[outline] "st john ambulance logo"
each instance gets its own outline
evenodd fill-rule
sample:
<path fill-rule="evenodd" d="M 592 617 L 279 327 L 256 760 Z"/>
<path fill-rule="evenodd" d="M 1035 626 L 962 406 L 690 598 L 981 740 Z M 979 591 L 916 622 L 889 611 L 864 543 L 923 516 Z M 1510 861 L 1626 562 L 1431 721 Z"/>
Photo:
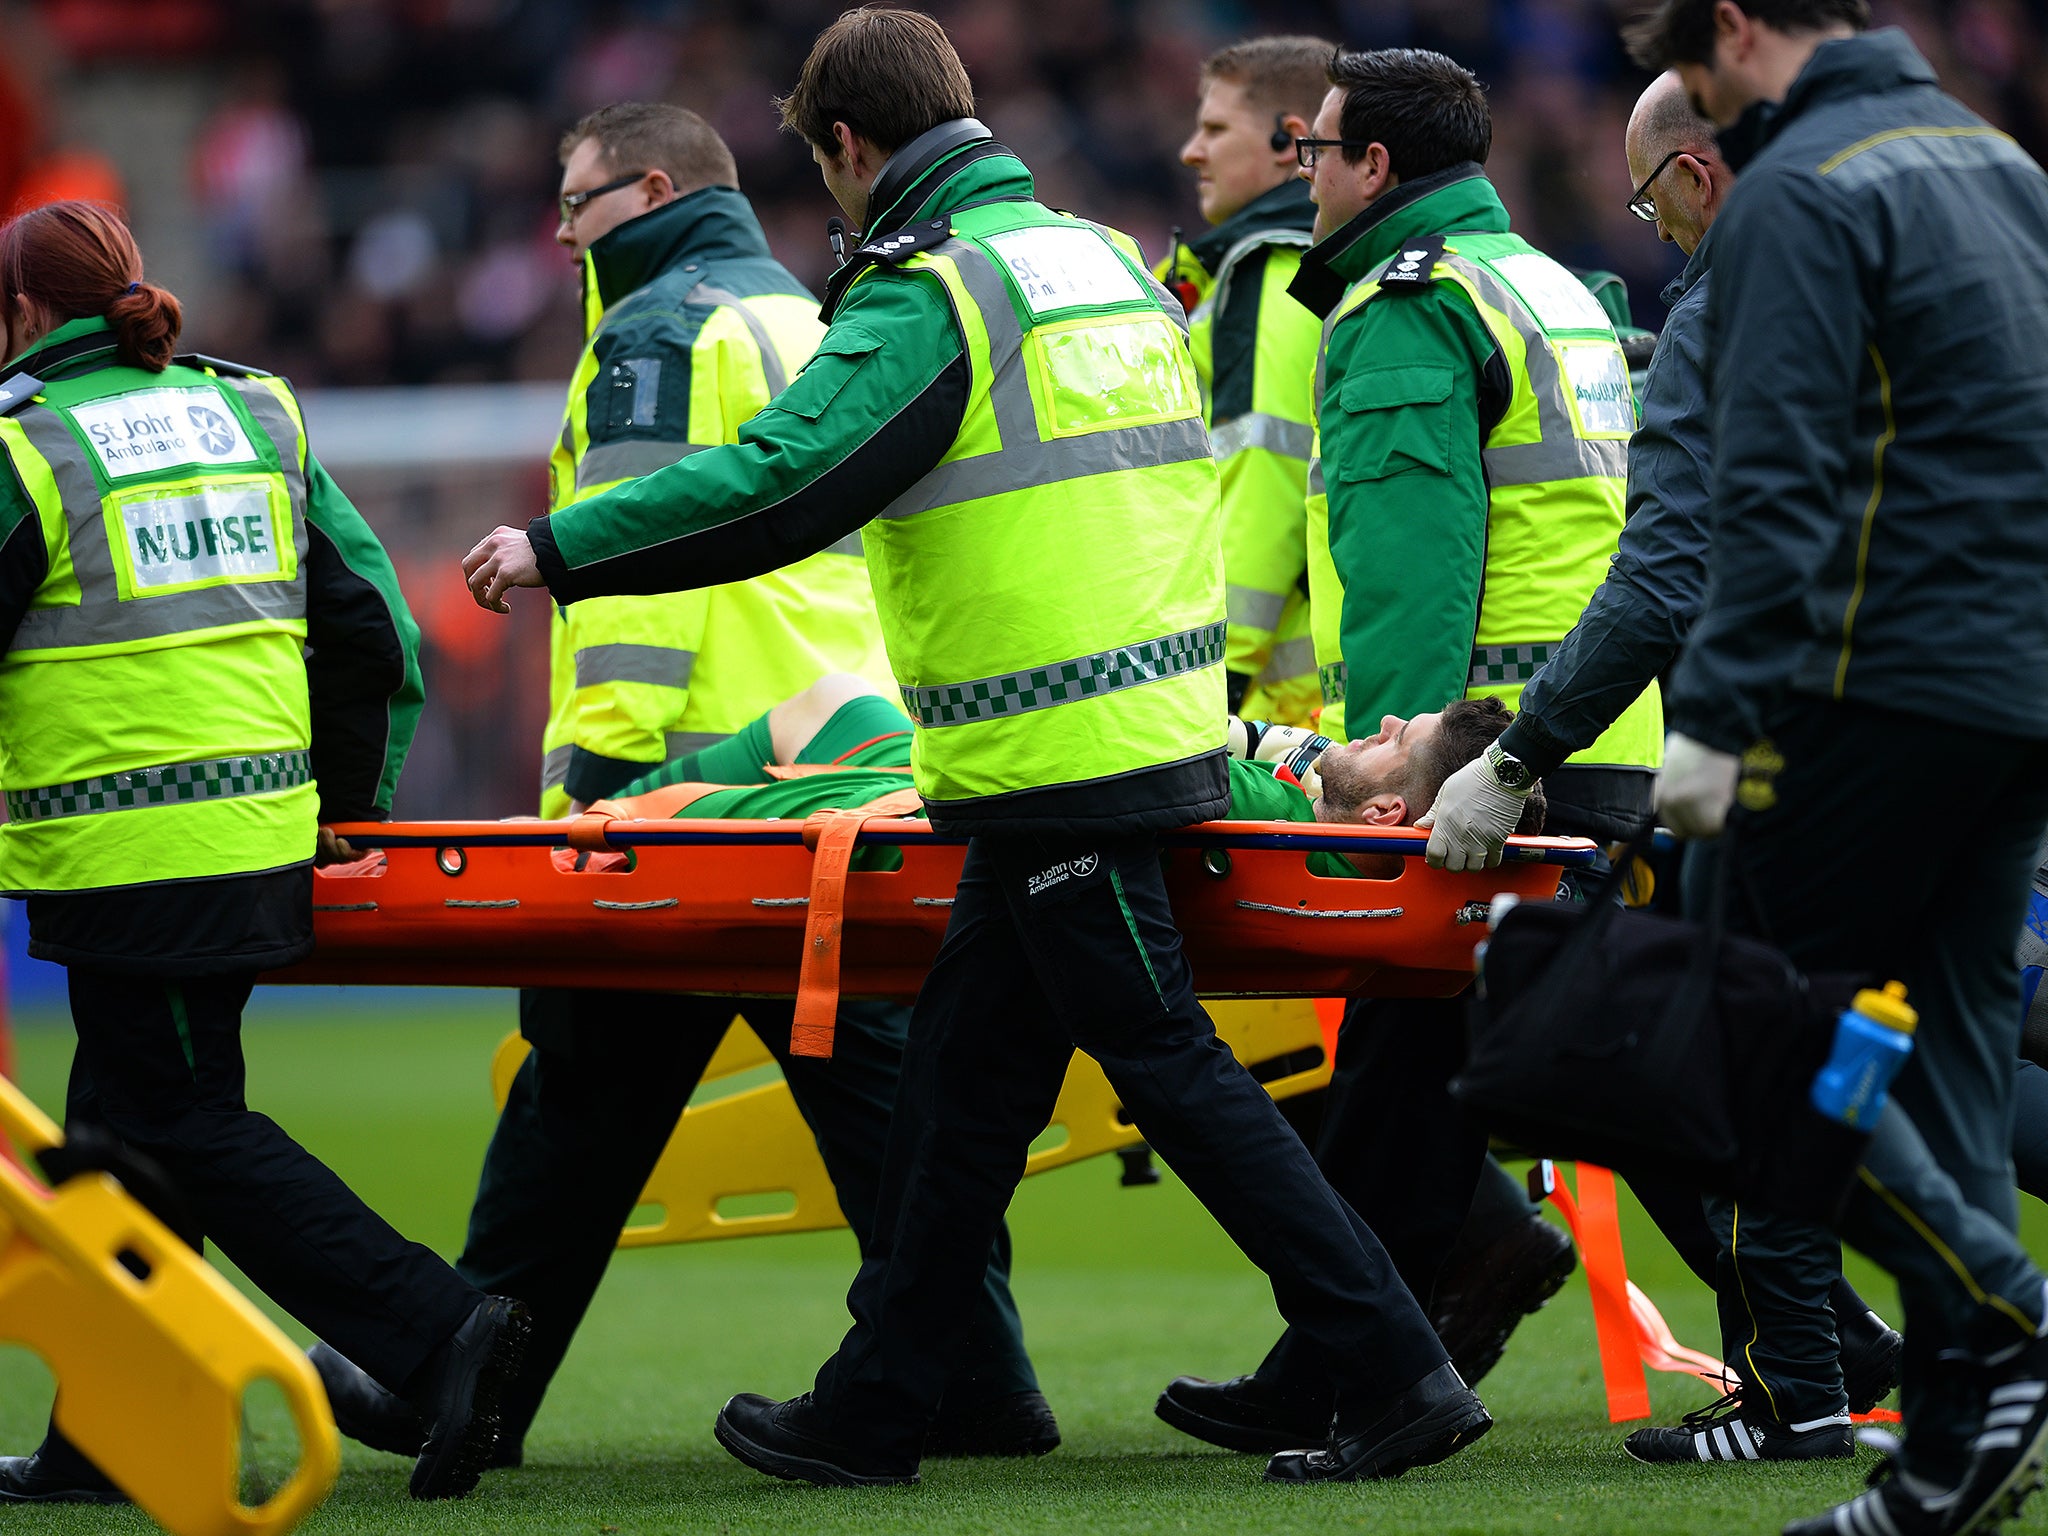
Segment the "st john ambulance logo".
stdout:
<path fill-rule="evenodd" d="M 1087 879 L 1097 871 L 1100 861 L 1099 853 L 1091 852 L 1069 860 L 1064 860 L 1027 878 L 1027 896 L 1037 897 L 1071 880 Z"/>
<path fill-rule="evenodd" d="M 211 387 L 155 387 L 83 403 L 68 412 L 86 447 L 96 455 L 109 478 L 116 479 L 183 467 L 255 463 L 257 455 L 240 421 L 230 413 L 218 392 Z"/>
<path fill-rule="evenodd" d="M 202 405 L 191 405 L 186 408 L 187 417 L 194 429 L 198 444 L 205 453 L 215 458 L 225 458 L 235 450 L 237 436 L 230 422 L 218 412 Z"/>

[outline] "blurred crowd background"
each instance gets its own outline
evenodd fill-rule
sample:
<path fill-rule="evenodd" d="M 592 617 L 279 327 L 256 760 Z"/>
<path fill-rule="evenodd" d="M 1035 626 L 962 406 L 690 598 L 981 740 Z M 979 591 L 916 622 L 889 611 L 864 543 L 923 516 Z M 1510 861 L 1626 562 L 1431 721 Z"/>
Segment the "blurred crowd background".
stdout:
<path fill-rule="evenodd" d="M 813 35 L 843 7 L 829 0 L 0 0 L 0 209 L 57 196 L 96 196 L 128 207 L 155 279 L 186 299 L 186 346 L 279 370 L 308 394 L 313 442 L 393 548 L 429 641 L 430 713 L 401 795 L 401 815 L 511 815 L 532 810 L 545 685 L 545 604 L 527 601 L 511 626 L 470 606 L 451 560 L 484 530 L 542 511 L 542 463 L 580 338 L 574 269 L 554 241 L 557 136 L 584 111 L 617 99 L 669 99 L 704 113 L 729 141 L 778 257 L 816 287 L 830 267 L 822 226 L 830 208 L 804 146 L 779 132 L 771 98 L 788 87 Z M 1521 232 L 1566 263 L 1621 272 L 1642 321 L 1655 323 L 1678 256 L 1630 214 L 1620 131 L 1642 81 L 1617 44 L 1618 0 L 935 0 L 978 86 L 980 116 L 1036 170 L 1043 199 L 1125 228 L 1158 255 L 1176 227 L 1201 227 L 1178 148 L 1191 127 L 1198 61 L 1216 45 L 1260 31 L 1317 32 L 1354 47 L 1412 44 L 1440 48 L 1474 69 L 1490 88 L 1496 128 L 1491 169 Z M 2048 123 L 2043 0 L 1877 0 L 1878 21 L 1905 26 L 1952 90 L 2040 156 Z M 322 424 L 360 391 L 424 387 L 468 403 L 489 444 L 381 455 L 374 423 L 397 416 L 436 422 L 389 395 L 338 461 Z"/>

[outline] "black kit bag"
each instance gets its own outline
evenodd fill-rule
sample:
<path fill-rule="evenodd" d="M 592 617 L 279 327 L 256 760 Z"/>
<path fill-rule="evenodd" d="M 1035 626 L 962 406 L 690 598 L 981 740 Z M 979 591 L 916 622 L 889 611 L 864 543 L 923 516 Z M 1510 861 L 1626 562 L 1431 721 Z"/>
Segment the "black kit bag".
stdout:
<path fill-rule="evenodd" d="M 1468 1061 L 1449 1089 L 1499 1136 L 1536 1155 L 1664 1174 L 1706 1191 L 1751 1198 L 1831 1226 L 1848 1194 L 1868 1136 L 1818 1113 L 1807 1098 L 1813 1080 L 1831 1052 L 1837 1016 L 1866 978 L 1805 975 L 1768 943 L 1726 933 L 1725 914 L 1732 867 L 1724 836 L 1704 925 L 1623 909 L 1617 898 L 1638 846 L 1623 851 L 1609 880 L 1582 905 L 1522 902 L 1506 913 L 1489 939 L 1471 1007 Z"/>

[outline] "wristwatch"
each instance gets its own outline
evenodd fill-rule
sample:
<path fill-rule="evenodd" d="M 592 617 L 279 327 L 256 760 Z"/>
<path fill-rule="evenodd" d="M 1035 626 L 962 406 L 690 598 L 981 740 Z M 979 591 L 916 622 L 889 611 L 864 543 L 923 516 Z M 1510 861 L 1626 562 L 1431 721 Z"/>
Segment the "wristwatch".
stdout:
<path fill-rule="evenodd" d="M 1538 776 L 1527 764 L 1507 753 L 1495 742 L 1487 747 L 1485 757 L 1492 774 L 1503 787 L 1519 793 L 1527 793 L 1536 783 Z"/>

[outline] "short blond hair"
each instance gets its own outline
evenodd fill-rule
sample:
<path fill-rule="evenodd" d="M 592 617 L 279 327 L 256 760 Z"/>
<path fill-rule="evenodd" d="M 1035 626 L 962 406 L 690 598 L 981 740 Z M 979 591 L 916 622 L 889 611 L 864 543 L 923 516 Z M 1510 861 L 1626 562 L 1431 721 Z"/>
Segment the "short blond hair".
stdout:
<path fill-rule="evenodd" d="M 1199 79 L 1204 90 L 1215 79 L 1238 85 L 1254 109 L 1312 121 L 1328 88 L 1327 68 L 1336 46 L 1323 39 L 1299 34 L 1248 38 L 1218 51 L 1203 62 Z"/>

